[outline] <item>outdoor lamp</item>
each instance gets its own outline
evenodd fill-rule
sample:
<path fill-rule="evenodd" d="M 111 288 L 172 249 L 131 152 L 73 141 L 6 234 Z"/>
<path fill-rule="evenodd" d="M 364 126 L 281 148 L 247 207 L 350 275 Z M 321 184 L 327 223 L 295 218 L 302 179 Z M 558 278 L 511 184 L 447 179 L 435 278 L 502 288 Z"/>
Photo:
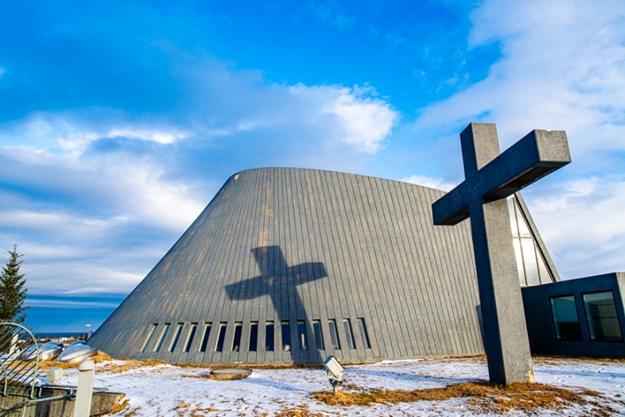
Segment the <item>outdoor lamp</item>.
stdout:
<path fill-rule="evenodd" d="M 337 392 L 337 386 L 343 382 L 343 374 L 344 368 L 337 358 L 333 356 L 329 356 L 324 362 L 324 367 L 327 373 L 330 383 L 332 385 L 335 395 Z"/>

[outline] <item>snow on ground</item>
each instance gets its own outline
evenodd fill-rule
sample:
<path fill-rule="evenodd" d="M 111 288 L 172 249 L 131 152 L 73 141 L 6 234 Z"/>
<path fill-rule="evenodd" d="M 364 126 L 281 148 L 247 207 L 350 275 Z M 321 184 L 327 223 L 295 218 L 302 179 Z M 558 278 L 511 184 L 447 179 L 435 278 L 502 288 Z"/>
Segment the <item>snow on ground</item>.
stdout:
<path fill-rule="evenodd" d="M 97 366 L 95 386 L 126 393 L 129 403 L 127 408 L 114 416 L 128 415 L 152 417 L 205 416 L 272 416 L 292 409 L 306 409 L 311 413 L 318 413 L 322 415 L 401 416 L 472 415 L 465 399 L 454 399 L 438 402 L 421 401 L 416 403 L 380 404 L 370 407 L 353 406 L 348 408 L 318 403 L 309 396 L 311 392 L 331 389 L 325 371 L 318 369 L 258 369 L 247 379 L 235 381 L 219 381 L 203 378 L 211 371 L 205 368 L 181 367 L 166 365 L 139 368 L 115 374 L 104 371 L 112 365 L 108 362 Z M 485 359 L 475 358 L 399 361 L 346 367 L 345 379 L 347 384 L 365 388 L 380 388 L 394 390 L 408 390 L 443 387 L 447 384 L 487 379 L 488 373 Z M 621 414 L 625 414 L 625 363 L 615 363 L 587 360 L 540 359 L 534 361 L 536 382 L 562 387 L 582 387 L 601 392 L 608 403 Z M 538 410 L 539 415 L 575 416 L 589 412 L 577 406 L 566 410 Z M 64 384 L 74 384 L 78 381 L 76 370 L 65 370 Z M 521 416 L 521 412 L 510 412 L 508 416 Z"/>

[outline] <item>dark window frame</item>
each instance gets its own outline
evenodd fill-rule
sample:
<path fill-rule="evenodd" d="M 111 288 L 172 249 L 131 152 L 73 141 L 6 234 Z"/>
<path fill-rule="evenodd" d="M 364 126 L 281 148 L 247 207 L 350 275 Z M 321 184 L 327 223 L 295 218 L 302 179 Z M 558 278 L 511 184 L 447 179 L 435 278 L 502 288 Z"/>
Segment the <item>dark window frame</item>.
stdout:
<path fill-rule="evenodd" d="M 566 294 L 561 294 L 548 297 L 549 303 L 549 308 L 551 313 L 552 323 L 552 327 L 554 332 L 554 336 L 556 341 L 574 342 L 584 341 L 583 333 L 582 328 L 582 321 L 580 320 L 578 307 L 577 298 L 574 293 Z M 552 300 L 559 298 L 563 298 L 566 297 L 573 297 L 573 300 L 580 334 L 579 338 L 572 339 L 560 338 L 558 336 L 558 331 L 556 322 L 556 318 L 554 312 Z"/>
<path fill-rule="evenodd" d="M 612 288 L 609 289 L 580 293 L 584 315 L 586 320 L 586 324 L 588 332 L 588 335 L 590 342 L 609 343 L 623 343 L 625 340 L 623 333 L 621 322 L 614 292 Z M 584 296 L 588 295 L 599 294 L 602 293 L 610 293 L 612 297 L 613 302 L 615 311 L 615 317 L 618 324 L 618 328 L 621 336 L 619 340 L 593 339 L 592 336 L 592 332 L 585 301 Z"/>

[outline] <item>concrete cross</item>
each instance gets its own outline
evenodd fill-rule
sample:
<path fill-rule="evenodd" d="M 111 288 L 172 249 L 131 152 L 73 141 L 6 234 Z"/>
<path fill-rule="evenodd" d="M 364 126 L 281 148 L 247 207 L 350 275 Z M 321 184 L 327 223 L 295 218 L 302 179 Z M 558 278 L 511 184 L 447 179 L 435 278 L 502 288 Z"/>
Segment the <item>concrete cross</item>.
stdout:
<path fill-rule="evenodd" d="M 322 262 L 308 262 L 289 267 L 279 246 L 268 246 L 251 249 L 262 275 L 233 284 L 226 285 L 226 289 L 229 299 L 236 300 L 251 299 L 265 295 L 270 296 L 279 321 L 277 325 L 284 320 L 289 320 L 291 330 L 296 328 L 293 318 L 297 316 L 305 321 L 308 350 L 312 353 L 310 336 L 313 335 L 310 321 L 307 316 L 302 300 L 297 290 L 297 285 L 327 277 L 327 273 Z M 311 354 L 309 360 L 318 361 L 318 357 Z M 291 341 L 295 340 L 292 336 L 298 334 L 291 331 Z M 295 354 L 301 354 L 295 347 Z M 298 346 L 297 342 L 291 345 Z"/>
<path fill-rule="evenodd" d="M 571 161 L 565 131 L 534 130 L 507 150 L 500 154 L 495 124 L 471 123 L 460 135 L 464 163 L 465 181 L 433 204 L 434 225 L 454 225 L 470 217 L 482 314 L 484 345 L 488 362 L 490 381 L 494 383 L 530 382 L 534 379 L 523 306 L 516 266 L 509 215 L 505 198 Z"/>

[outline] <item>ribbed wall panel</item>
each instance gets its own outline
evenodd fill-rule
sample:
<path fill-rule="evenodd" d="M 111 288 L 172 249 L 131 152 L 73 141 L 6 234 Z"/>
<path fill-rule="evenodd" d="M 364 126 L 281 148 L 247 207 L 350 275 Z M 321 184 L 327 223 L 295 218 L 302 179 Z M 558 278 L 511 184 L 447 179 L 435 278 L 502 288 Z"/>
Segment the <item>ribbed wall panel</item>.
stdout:
<path fill-rule="evenodd" d="M 156 266 L 90 339 L 90 344 L 117 358 L 151 358 L 176 363 L 230 364 L 239 363 L 317 363 L 332 353 L 347 363 L 447 355 L 469 355 L 483 352 L 477 309 L 479 303 L 469 221 L 453 227 L 434 227 L 430 207 L 444 192 L 411 184 L 364 176 L 317 170 L 282 168 L 244 170 L 230 178 L 198 218 Z M 265 351 L 265 323 L 274 321 L 274 351 Z M 291 348 L 283 352 L 280 320 L 289 320 Z M 256 352 L 248 352 L 251 322 L 258 322 L 258 347 Z M 298 339 L 298 321 L 304 321 L 308 350 L 300 351 Z M 336 320 L 340 349 L 333 350 L 328 320 Z M 199 352 L 205 323 L 213 323 L 206 352 Z M 320 320 L 324 349 L 316 350 L 313 323 Z M 223 352 L 215 352 L 221 322 L 227 323 Z M 369 337 L 370 349 L 363 344 L 358 325 L 358 319 L 364 319 Z M 242 323 L 241 343 L 236 351 L 232 351 L 235 323 Z M 346 318 L 350 321 L 356 349 L 349 349 L 349 336 L 343 324 Z M 188 352 L 183 352 L 193 322 L 198 324 Z M 167 323 L 169 331 L 158 352 L 153 352 Z M 179 323 L 184 327 L 172 352 L 167 350 L 174 340 Z M 154 323 L 157 328 L 144 351 L 140 350 Z"/>

